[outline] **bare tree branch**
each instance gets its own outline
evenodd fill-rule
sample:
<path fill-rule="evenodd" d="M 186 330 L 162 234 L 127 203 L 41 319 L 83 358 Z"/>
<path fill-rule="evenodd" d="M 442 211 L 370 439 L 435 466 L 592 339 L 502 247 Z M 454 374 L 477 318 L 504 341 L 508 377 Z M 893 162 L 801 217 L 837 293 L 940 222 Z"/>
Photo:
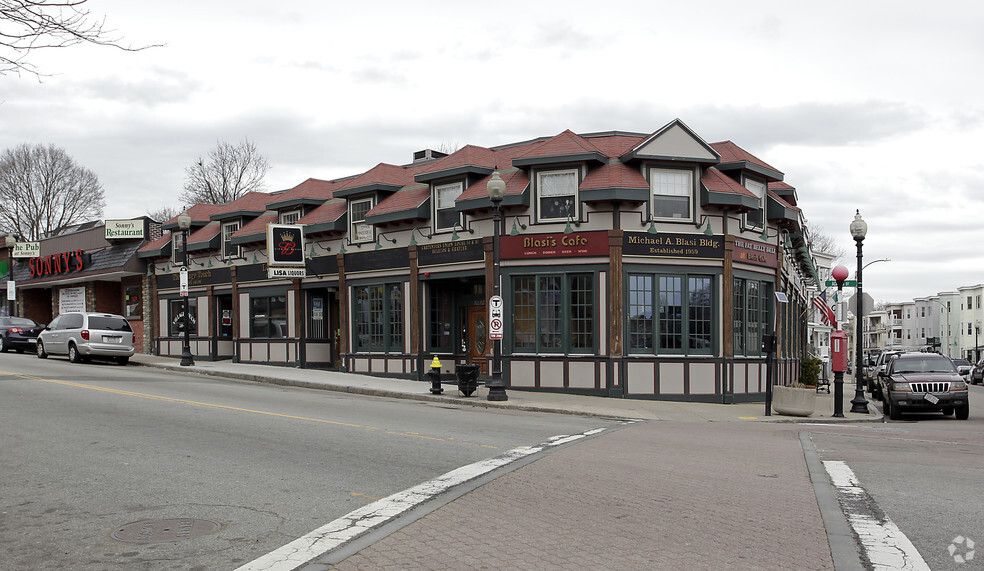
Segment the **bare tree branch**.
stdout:
<path fill-rule="evenodd" d="M 0 230 L 33 241 L 50 235 L 61 227 L 101 218 L 105 203 L 103 187 L 95 174 L 74 162 L 63 149 L 50 145 L 46 146 L 22 144 L 12 149 L 7 149 L 0 157 L 0 201 L 4 206 L 0 211 Z"/>
<path fill-rule="evenodd" d="M 197 162 L 186 169 L 186 176 L 181 201 L 186 204 L 204 203 L 215 204 L 225 204 L 240 197 L 249 192 L 265 190 L 264 178 L 270 167 L 265 157 L 259 153 L 252 142 L 246 138 L 236 146 L 220 140 L 209 153 L 208 160 L 199 158 Z"/>
<path fill-rule="evenodd" d="M 88 0 L 0 0 L 0 75 L 11 73 L 27 73 L 40 78 L 45 75 L 27 59 L 36 50 L 67 47 L 84 43 L 113 47 L 126 51 L 139 51 L 160 45 L 135 46 L 121 44 L 122 38 L 113 30 L 106 27 L 105 19 L 96 19 L 83 5 Z"/>

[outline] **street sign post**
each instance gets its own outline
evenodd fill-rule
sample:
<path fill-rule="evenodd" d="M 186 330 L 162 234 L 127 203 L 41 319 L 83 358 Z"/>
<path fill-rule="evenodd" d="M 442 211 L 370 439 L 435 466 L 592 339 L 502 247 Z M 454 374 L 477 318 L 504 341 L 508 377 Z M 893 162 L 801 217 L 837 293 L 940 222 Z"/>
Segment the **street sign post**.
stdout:
<path fill-rule="evenodd" d="M 857 285 L 856 280 L 844 280 L 843 285 L 845 287 L 856 287 Z M 824 284 L 828 287 L 833 287 L 837 286 L 836 280 L 827 280 Z"/>
<path fill-rule="evenodd" d="M 184 297 L 188 296 L 189 292 L 189 277 L 188 270 L 186 266 L 181 266 L 179 276 L 179 295 Z"/>
<path fill-rule="evenodd" d="M 495 295 L 489 299 L 489 338 L 492 340 L 499 340 L 503 339 L 504 302 L 501 296 Z"/>

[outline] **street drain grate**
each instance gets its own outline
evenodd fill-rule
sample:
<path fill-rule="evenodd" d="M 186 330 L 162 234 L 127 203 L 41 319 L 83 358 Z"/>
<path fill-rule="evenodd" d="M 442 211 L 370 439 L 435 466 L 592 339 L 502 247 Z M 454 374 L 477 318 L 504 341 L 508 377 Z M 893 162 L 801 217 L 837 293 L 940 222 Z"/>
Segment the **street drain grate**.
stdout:
<path fill-rule="evenodd" d="M 186 518 L 178 518 L 174 519 L 152 520 L 139 521 L 125 525 L 110 534 L 114 539 L 125 542 L 142 544 L 149 543 L 155 543 L 176 542 L 195 538 L 216 532 L 223 527 L 219 523 L 209 520 Z"/>

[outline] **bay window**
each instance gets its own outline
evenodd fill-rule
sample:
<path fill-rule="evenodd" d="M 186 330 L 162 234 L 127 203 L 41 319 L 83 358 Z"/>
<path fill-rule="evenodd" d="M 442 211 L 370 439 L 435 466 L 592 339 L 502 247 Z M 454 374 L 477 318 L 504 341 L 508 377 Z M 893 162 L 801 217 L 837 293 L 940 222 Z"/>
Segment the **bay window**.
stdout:
<path fill-rule="evenodd" d="M 552 353 L 589 354 L 595 352 L 595 307 L 594 276 L 590 274 L 518 275 L 512 278 L 514 351 L 521 353 Z"/>
<path fill-rule="evenodd" d="M 713 349 L 713 277 L 708 275 L 681 274 L 633 273 L 628 276 L 628 349 L 632 353 L 711 354 Z"/>
<path fill-rule="evenodd" d="M 403 336 L 404 326 L 404 299 L 402 283 L 389 283 L 353 287 L 353 327 L 355 334 L 355 346 L 358 351 L 391 352 L 403 352 L 404 348 Z"/>

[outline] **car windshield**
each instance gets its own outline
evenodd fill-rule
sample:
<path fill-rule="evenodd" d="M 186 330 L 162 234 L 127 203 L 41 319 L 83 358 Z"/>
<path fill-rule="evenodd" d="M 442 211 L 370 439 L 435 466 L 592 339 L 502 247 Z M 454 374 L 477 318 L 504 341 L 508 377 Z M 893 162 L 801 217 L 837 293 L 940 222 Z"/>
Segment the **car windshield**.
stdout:
<path fill-rule="evenodd" d="M 921 373 L 953 373 L 954 369 L 950 362 L 944 359 L 921 359 L 916 358 L 912 359 L 899 359 L 895 361 L 894 374 Z"/>
<path fill-rule="evenodd" d="M 24 326 L 33 327 L 37 325 L 33 320 L 25 318 L 17 317 L 10 317 L 6 319 L 6 324 L 10 326 Z"/>
<path fill-rule="evenodd" d="M 90 316 L 89 321 L 89 329 L 101 330 L 122 331 L 127 332 L 132 331 L 127 320 L 121 317 Z"/>
<path fill-rule="evenodd" d="M 954 359 L 953 362 L 956 366 L 970 366 L 971 364 L 968 360 L 962 359 Z"/>

